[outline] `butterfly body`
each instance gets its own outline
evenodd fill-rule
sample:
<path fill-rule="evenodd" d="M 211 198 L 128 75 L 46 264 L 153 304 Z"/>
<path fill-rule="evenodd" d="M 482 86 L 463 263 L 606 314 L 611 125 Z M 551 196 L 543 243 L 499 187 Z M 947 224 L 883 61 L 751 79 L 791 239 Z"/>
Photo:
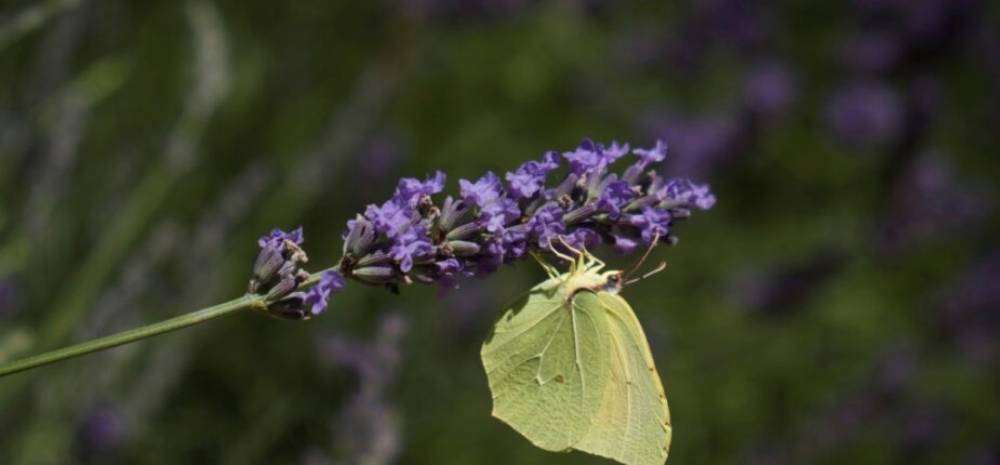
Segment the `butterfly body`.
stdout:
<path fill-rule="evenodd" d="M 551 278 L 536 286 L 504 312 L 481 351 L 494 401 L 493 415 L 511 426 L 538 447 L 551 451 L 578 450 L 610 458 L 628 465 L 660 465 L 666 460 L 672 431 L 665 395 L 642 329 L 632 309 L 617 292 L 622 288 L 623 276 L 620 271 L 602 271 L 603 263 L 580 261 L 567 273 L 557 274 L 550 271 Z"/>

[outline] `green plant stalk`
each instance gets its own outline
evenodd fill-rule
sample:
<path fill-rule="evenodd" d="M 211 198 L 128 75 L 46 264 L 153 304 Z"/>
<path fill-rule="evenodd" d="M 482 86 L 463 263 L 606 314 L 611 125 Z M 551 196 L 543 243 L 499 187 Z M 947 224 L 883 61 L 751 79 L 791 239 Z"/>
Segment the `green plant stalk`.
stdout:
<path fill-rule="evenodd" d="M 74 345 L 0 365 L 0 377 L 106 349 L 126 344 L 157 335 L 173 331 L 194 325 L 242 310 L 251 309 L 266 309 L 266 305 L 262 296 L 252 295 L 245 296 L 163 321 Z"/>
<path fill-rule="evenodd" d="M 148 325 L 37 355 L 6 363 L 0 365 L 0 377 L 99 351 L 119 346 L 164 333 L 173 331 L 194 325 L 242 310 L 251 309 L 267 312 L 268 302 L 264 296 L 248 294 L 239 298 L 172 318 L 164 321 Z M 316 284 L 325 271 L 340 271 L 339 265 L 312 274 L 299 285 L 299 289 L 305 289 Z"/>

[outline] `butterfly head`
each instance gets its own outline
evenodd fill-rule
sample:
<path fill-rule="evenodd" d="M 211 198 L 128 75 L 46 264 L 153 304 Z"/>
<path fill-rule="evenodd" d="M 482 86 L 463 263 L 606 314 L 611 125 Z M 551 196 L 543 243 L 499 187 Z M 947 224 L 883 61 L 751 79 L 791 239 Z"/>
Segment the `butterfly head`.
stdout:
<path fill-rule="evenodd" d="M 603 275 L 604 283 L 601 290 L 614 294 L 620 293 L 627 283 L 626 272 L 618 270 L 614 270 L 612 271 L 608 271 L 602 274 Z"/>

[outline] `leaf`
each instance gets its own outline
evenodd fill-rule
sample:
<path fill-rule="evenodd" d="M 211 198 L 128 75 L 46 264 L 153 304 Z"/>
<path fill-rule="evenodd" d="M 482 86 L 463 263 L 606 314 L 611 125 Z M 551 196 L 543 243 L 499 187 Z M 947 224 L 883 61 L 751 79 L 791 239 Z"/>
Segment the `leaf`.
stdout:
<path fill-rule="evenodd" d="M 671 438 L 669 414 L 663 390 L 643 331 L 633 311 L 623 298 L 602 290 L 592 291 L 575 284 L 607 281 L 594 271 L 585 271 L 581 277 L 565 275 L 540 283 L 502 315 L 482 348 L 481 355 L 493 396 L 493 415 L 508 424 L 538 447 L 552 451 L 574 449 L 610 458 L 628 465 L 659 465 L 665 461 Z"/>

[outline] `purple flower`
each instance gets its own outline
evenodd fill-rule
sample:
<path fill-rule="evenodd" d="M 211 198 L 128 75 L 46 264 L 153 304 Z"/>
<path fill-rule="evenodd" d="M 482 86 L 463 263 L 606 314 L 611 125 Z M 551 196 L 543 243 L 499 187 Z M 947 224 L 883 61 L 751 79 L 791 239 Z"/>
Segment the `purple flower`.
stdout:
<path fill-rule="evenodd" d="M 563 220 L 564 212 L 556 203 L 549 203 L 536 211 L 529 222 L 530 234 L 535 238 L 537 246 L 543 250 L 548 248 L 551 244 L 555 244 L 558 236 L 564 233 L 566 229 Z"/>
<path fill-rule="evenodd" d="M 339 271 L 329 270 L 321 275 L 318 283 L 305 291 L 299 288 L 312 276 L 300 267 L 309 260 L 301 246 L 303 242 L 302 227 L 288 233 L 276 229 L 259 240 L 262 249 L 253 268 L 253 277 L 250 282 L 249 292 L 263 297 L 268 313 L 279 318 L 302 320 L 308 319 L 325 311 L 330 296 L 342 290 L 345 284 L 344 276 Z M 371 230 L 362 234 L 361 230 L 371 226 L 364 217 L 351 221 L 352 227 L 346 237 L 345 254 L 349 247 L 359 247 L 363 241 L 371 242 Z"/>
<path fill-rule="evenodd" d="M 405 273 L 410 271 L 413 267 L 415 261 L 424 258 L 433 252 L 434 248 L 433 244 L 422 229 L 417 227 L 412 227 L 402 234 L 394 238 L 395 240 L 390 250 L 390 255 L 399 265 L 401 270 Z"/>
<path fill-rule="evenodd" d="M 314 286 L 304 293 L 303 304 L 310 309 L 310 313 L 314 316 L 324 313 L 327 307 L 329 299 L 332 295 L 338 293 L 344 288 L 346 283 L 343 275 L 336 271 L 330 270 L 325 272 L 321 275 L 319 283 Z"/>
<path fill-rule="evenodd" d="M 474 183 L 464 179 L 460 180 L 460 191 L 462 196 L 466 201 L 478 206 L 481 209 L 485 209 L 492 205 L 500 199 L 503 193 L 501 184 L 497 176 L 492 172 L 488 172 Z"/>
<path fill-rule="evenodd" d="M 631 236 L 615 234 L 612 234 L 613 242 L 612 246 L 616 253 L 623 255 L 628 255 L 634 252 L 639 248 L 640 244 L 638 240 Z"/>
<path fill-rule="evenodd" d="M 622 177 L 622 179 L 631 185 L 635 185 L 639 180 L 644 171 L 652 164 L 661 162 L 666 158 L 668 147 L 667 143 L 663 140 L 657 140 L 656 145 L 650 149 L 645 149 L 635 148 L 632 152 L 638 159 L 635 163 L 626 170 Z"/>
<path fill-rule="evenodd" d="M 629 152 L 628 145 L 615 143 L 605 146 L 585 140 L 576 150 L 563 155 L 569 160 L 572 172 L 551 187 L 546 187 L 546 177 L 559 166 L 557 153 L 549 152 L 539 161 L 528 161 L 506 176 L 506 184 L 491 171 L 475 181 L 459 179 L 461 201 L 449 196 L 439 208 L 430 196 L 443 190 L 444 175 L 440 174 L 426 181 L 404 180 L 391 200 L 383 204 L 369 206 L 365 215 L 349 222 L 345 235 L 345 254 L 340 266 L 346 276 L 367 284 L 386 286 L 392 289 L 415 282 L 453 286 L 458 276 L 488 274 L 533 252 L 569 251 L 565 246 L 591 249 L 608 242 L 623 254 L 659 239 L 673 245 L 672 224 L 690 216 L 692 208 L 708 209 L 716 200 L 706 185 L 697 185 L 685 180 L 673 180 L 665 184 L 653 171 L 642 173 L 648 165 L 662 161 L 666 154 L 666 143 L 660 140 L 652 149 L 637 149 L 634 153 L 638 159 L 623 176 L 607 172 L 612 163 Z"/>
<path fill-rule="evenodd" d="M 499 236 L 499 240 L 504 252 L 504 262 L 510 262 L 516 259 L 523 257 L 527 251 L 527 231 L 522 229 L 508 228 L 503 231 Z"/>
<path fill-rule="evenodd" d="M 287 292 L 281 291 L 283 295 L 295 288 L 297 278 L 296 273 L 300 264 L 309 260 L 306 254 L 299 246 L 304 242 L 303 229 L 300 227 L 290 232 L 287 232 L 277 229 L 259 239 L 258 243 L 261 248 L 253 268 L 253 278 L 250 283 L 249 290 L 253 293 L 275 288 L 288 289 Z"/>
<path fill-rule="evenodd" d="M 651 244 L 656 237 L 663 238 L 668 236 L 671 218 L 671 214 L 663 209 L 647 206 L 642 209 L 640 213 L 630 215 L 625 219 L 624 223 L 639 229 L 642 240 L 647 244 Z"/>
<path fill-rule="evenodd" d="M 840 89 L 831 97 L 827 110 L 827 121 L 835 137 L 841 142 L 851 147 L 866 148 L 881 146 L 893 141 L 902 128 L 904 114 L 901 100 L 895 91 L 887 85 L 877 82 L 854 82 Z"/>
<path fill-rule="evenodd" d="M 581 175 L 588 173 L 601 173 L 616 160 L 626 154 L 630 150 L 628 144 L 620 145 L 616 142 L 612 142 L 610 146 L 606 148 L 600 144 L 595 144 L 591 139 L 585 139 L 577 148 L 575 151 L 563 153 L 563 157 L 569 161 L 572 172 Z"/>
<path fill-rule="evenodd" d="M 659 191 L 657 192 L 657 196 L 663 201 L 667 202 L 678 203 L 682 206 L 693 207 L 703 210 L 711 209 L 717 200 L 712 193 L 708 185 L 697 185 L 686 179 L 672 179 Z"/>
<path fill-rule="evenodd" d="M 366 210 L 365 216 L 373 223 L 377 231 L 390 237 L 396 237 L 405 232 L 412 223 L 413 211 L 404 200 L 401 202 L 399 198 L 394 198 L 379 206 L 373 205 L 369 205 Z"/>
<path fill-rule="evenodd" d="M 666 158 L 668 148 L 668 144 L 663 140 L 661 139 L 656 141 L 656 143 L 654 147 L 650 149 L 645 149 L 637 148 L 632 151 L 633 154 L 637 156 L 644 165 L 661 162 Z"/>
<path fill-rule="evenodd" d="M 460 180 L 461 193 L 465 201 L 478 207 L 483 217 L 483 222 L 488 232 L 499 233 L 510 222 L 519 217 L 520 211 L 516 203 L 505 195 L 499 178 L 493 172 L 489 172 L 474 183 L 466 180 Z"/>
<path fill-rule="evenodd" d="M 407 205 L 411 208 L 416 208 L 421 199 L 439 193 L 443 190 L 446 179 L 446 175 L 440 171 L 436 171 L 434 175 L 429 177 L 424 181 L 420 181 L 415 178 L 403 178 L 399 183 L 394 197 L 403 205 Z"/>
<path fill-rule="evenodd" d="M 564 240 L 571 246 L 578 249 L 593 249 L 600 245 L 603 240 L 600 234 L 589 228 L 579 228 L 564 236 Z"/>
<path fill-rule="evenodd" d="M 611 181 L 606 185 L 597 201 L 598 209 L 608 214 L 613 218 L 617 218 L 627 203 L 635 198 L 636 194 L 628 183 L 624 181 Z"/>
<path fill-rule="evenodd" d="M 301 226 L 289 232 L 286 232 L 280 229 L 274 229 L 267 235 L 261 237 L 258 241 L 258 245 L 262 248 L 269 246 L 277 247 L 283 250 L 285 247 L 285 242 L 288 241 L 300 246 L 304 242 L 303 229 Z"/>
<path fill-rule="evenodd" d="M 546 153 L 542 161 L 531 161 L 527 162 L 520 167 L 515 172 L 507 173 L 506 178 L 509 184 L 510 192 L 515 199 L 523 199 L 530 198 L 543 189 L 545 180 L 550 171 L 559 167 L 558 153 L 551 151 Z"/>

